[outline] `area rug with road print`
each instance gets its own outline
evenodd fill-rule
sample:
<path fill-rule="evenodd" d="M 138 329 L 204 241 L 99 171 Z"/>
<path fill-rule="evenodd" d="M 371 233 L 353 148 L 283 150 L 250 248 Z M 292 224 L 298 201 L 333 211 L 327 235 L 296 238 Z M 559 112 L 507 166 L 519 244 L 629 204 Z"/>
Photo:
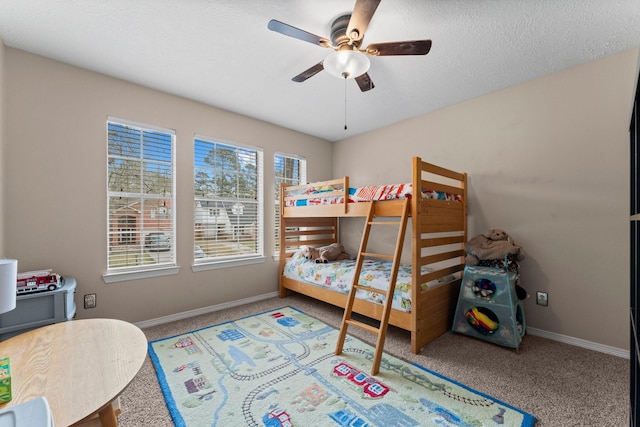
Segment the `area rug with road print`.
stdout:
<path fill-rule="evenodd" d="M 379 374 L 374 377 L 369 374 L 374 353 L 374 347 L 348 335 L 340 357 L 334 354 L 338 333 L 336 329 L 292 307 L 285 307 L 179 335 L 149 342 L 149 352 L 169 410 L 176 427 L 222 426 L 292 426 L 309 427 L 332 426 L 381 426 L 475 426 L 534 426 L 537 420 L 534 416 L 416 364 L 411 364 L 385 353 L 383 357 Z"/>

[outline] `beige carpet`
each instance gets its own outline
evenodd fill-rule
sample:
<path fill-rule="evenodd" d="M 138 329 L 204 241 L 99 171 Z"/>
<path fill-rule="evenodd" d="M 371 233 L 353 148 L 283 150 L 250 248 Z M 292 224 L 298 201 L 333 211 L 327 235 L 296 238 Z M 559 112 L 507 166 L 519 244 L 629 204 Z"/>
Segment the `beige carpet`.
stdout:
<path fill-rule="evenodd" d="M 445 334 L 427 346 L 417 355 L 411 354 L 409 334 L 391 326 L 386 339 L 385 351 L 435 371 L 528 412 L 538 418 L 537 426 L 619 427 L 628 425 L 629 413 L 629 360 L 560 343 L 531 335 L 525 336 L 519 352 L 458 334 Z M 343 310 L 296 294 L 284 299 L 274 298 L 251 304 L 144 329 L 148 340 L 155 340 L 282 306 L 293 306 L 338 328 Z M 120 427 L 134 427 L 149 426 L 160 427 L 173 425 L 149 358 L 121 398 L 122 413 L 118 418 Z M 358 328 L 351 327 L 348 332 L 372 343 L 373 336 Z"/>

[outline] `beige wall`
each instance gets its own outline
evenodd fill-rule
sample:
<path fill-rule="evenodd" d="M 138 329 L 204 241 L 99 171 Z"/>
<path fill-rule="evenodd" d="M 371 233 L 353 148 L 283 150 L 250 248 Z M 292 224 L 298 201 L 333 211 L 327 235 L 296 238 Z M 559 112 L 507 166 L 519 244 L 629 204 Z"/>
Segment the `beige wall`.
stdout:
<path fill-rule="evenodd" d="M 469 173 L 470 195 L 469 227 L 471 236 L 491 227 L 506 228 L 525 249 L 528 258 L 521 263 L 522 285 L 533 295 L 537 290 L 549 292 L 550 305 L 545 309 L 528 300 L 525 307 L 529 327 L 628 350 L 629 236 L 629 112 L 638 61 L 638 50 L 616 55 L 333 144 L 278 127 L 8 48 L 4 57 L 4 97 L 5 101 L 4 144 L 6 163 L 0 179 L 6 183 L 3 214 L 5 256 L 19 258 L 21 270 L 49 267 L 78 279 L 77 303 L 85 293 L 98 293 L 98 308 L 86 311 L 78 306 L 78 317 L 114 317 L 137 322 L 275 291 L 278 267 L 269 256 L 265 264 L 193 273 L 190 267 L 192 260 L 192 138 L 194 133 L 262 146 L 265 150 L 266 187 L 274 180 L 269 166 L 275 151 L 300 153 L 308 158 L 310 181 L 348 174 L 353 184 L 399 182 L 407 181 L 411 155 L 419 155 L 428 161 Z M 105 285 L 101 278 L 106 268 L 105 123 L 107 115 L 177 129 L 178 263 L 182 268 L 179 275 Z M 356 247 L 362 227 L 356 219 L 342 228 L 346 246 Z M 272 205 L 266 203 L 267 256 L 272 246 Z M 0 53 L 0 83 L 3 59 Z"/>
<path fill-rule="evenodd" d="M 537 306 L 532 297 L 524 303 L 528 326 L 541 330 L 629 350 L 629 122 L 639 51 L 632 50 L 469 101 L 337 143 L 334 152 L 334 172 L 336 176 L 349 175 L 353 184 L 409 181 L 410 157 L 417 155 L 428 161 L 456 170 L 469 172 L 469 237 L 491 228 L 504 228 L 524 247 L 527 257 L 521 264 L 521 284 L 532 296 L 537 291 L 549 292 L 549 307 Z M 355 237 L 350 232 L 342 237 L 352 242 Z"/>
<path fill-rule="evenodd" d="M 6 158 L 10 159 L 2 176 L 7 181 L 4 216 L 7 225 L 4 240 L 8 256 L 18 258 L 21 271 L 51 267 L 62 275 L 74 276 L 77 280 L 78 317 L 112 317 L 137 322 L 277 291 L 277 263 L 272 259 L 274 214 L 272 201 L 266 198 L 266 263 L 250 266 L 192 273 L 193 247 L 193 135 L 199 134 L 262 147 L 265 155 L 265 188 L 273 187 L 273 156 L 276 151 L 303 155 L 309 159 L 309 178 L 315 180 L 332 178 L 332 143 L 262 122 L 63 64 L 8 47 L 6 51 Z M 177 275 L 119 283 L 105 284 L 101 277 L 106 270 L 106 120 L 108 115 L 177 130 L 177 259 L 181 269 Z M 97 293 L 97 308 L 89 310 L 82 309 L 83 294 Z"/>

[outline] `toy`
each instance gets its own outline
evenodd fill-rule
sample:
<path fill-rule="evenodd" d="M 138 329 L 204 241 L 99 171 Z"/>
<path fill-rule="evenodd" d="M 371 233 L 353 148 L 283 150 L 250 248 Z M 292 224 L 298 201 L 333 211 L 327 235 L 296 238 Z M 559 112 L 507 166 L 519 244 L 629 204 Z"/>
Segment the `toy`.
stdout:
<path fill-rule="evenodd" d="M 0 359 L 0 404 L 5 403 L 11 401 L 12 397 L 11 377 L 10 362 L 10 357 L 4 357 Z"/>
<path fill-rule="evenodd" d="M 504 259 L 507 256 L 514 256 L 518 262 L 525 258 L 521 247 L 515 244 L 510 236 L 504 230 L 496 229 L 491 229 L 485 233 L 474 237 L 465 244 L 465 250 L 466 254 L 465 261 L 465 265 L 478 265 L 479 261 L 484 260 Z"/>
<path fill-rule="evenodd" d="M 316 248 L 309 246 L 305 246 L 303 249 L 303 256 L 310 261 L 314 261 L 317 263 L 326 263 L 330 261 L 351 259 L 350 255 L 344 251 L 343 245 L 339 243 L 332 243 L 333 244 L 324 247 Z"/>
<path fill-rule="evenodd" d="M 51 272 L 53 271 L 49 269 L 48 270 L 30 271 L 17 274 L 17 294 L 29 293 L 43 291 L 51 291 L 62 287 L 62 278 L 59 274 Z"/>
<path fill-rule="evenodd" d="M 484 300 L 491 300 L 496 292 L 496 285 L 491 280 L 484 278 L 476 280 L 473 284 L 472 289 L 475 295 L 480 298 Z"/>
<path fill-rule="evenodd" d="M 490 335 L 499 329 L 499 320 L 493 311 L 485 307 L 472 307 L 464 314 L 470 326 L 483 335 Z"/>

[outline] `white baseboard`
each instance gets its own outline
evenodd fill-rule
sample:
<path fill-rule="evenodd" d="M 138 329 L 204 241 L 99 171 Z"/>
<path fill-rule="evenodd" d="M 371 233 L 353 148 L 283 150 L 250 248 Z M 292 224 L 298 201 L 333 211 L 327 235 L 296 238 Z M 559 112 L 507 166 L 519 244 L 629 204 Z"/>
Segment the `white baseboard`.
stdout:
<path fill-rule="evenodd" d="M 593 342 L 560 334 L 550 332 L 534 328 L 528 327 L 526 329 L 526 333 L 529 334 L 568 344 L 604 353 L 628 359 L 630 358 L 630 352 L 626 350 Z"/>
<path fill-rule="evenodd" d="M 201 308 L 158 318 L 148 320 L 135 323 L 139 328 L 143 328 L 155 326 L 192 317 L 239 306 L 267 299 L 276 297 L 280 294 L 277 292 L 278 291 L 243 299 Z"/>
<path fill-rule="evenodd" d="M 139 328 L 143 328 L 155 326 L 196 316 L 239 306 L 279 296 L 277 291 L 252 297 L 211 306 L 170 315 L 136 323 Z M 535 328 L 527 327 L 526 332 L 529 334 L 564 343 L 628 359 L 630 358 L 630 352 L 626 350 L 589 341 L 560 334 L 550 332 Z"/>

